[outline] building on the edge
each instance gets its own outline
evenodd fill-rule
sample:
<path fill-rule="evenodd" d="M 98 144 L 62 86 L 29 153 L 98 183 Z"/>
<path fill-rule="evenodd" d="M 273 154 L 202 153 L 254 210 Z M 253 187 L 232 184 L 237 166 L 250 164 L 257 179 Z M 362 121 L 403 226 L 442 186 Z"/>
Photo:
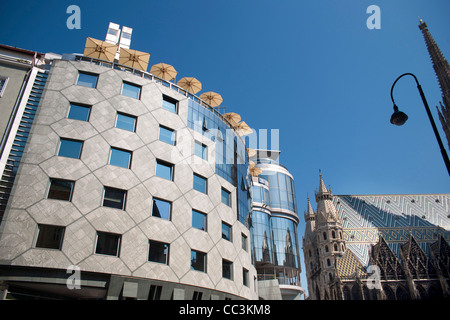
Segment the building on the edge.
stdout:
<path fill-rule="evenodd" d="M 443 105 L 440 101 L 440 109 L 436 107 L 443 130 L 446 136 L 449 148 L 450 148 L 450 67 L 448 62 L 439 48 L 428 29 L 427 24 L 421 20 L 420 21 L 419 28 L 422 32 L 432 63 L 441 90 Z"/>
<path fill-rule="evenodd" d="M 315 194 L 317 207 L 314 211 L 309 200 L 304 216 L 306 224 L 303 242 L 303 247 L 309 295 L 310 300 L 387 300 L 430 299 L 450 297 L 450 194 L 384 195 L 333 195 L 330 188 L 326 187 L 320 174 L 319 188 Z M 379 282 L 375 281 L 379 274 Z"/>
<path fill-rule="evenodd" d="M 203 100 L 171 82 L 156 77 L 148 72 L 111 62 L 75 54 L 54 55 L 39 65 L 15 56 L 24 53 L 33 61 L 42 56 L 11 48 L 11 65 L 25 64 L 31 72 L 22 85 L 20 80 L 25 71 L 20 74 L 15 85 L 1 62 L 0 79 L 9 78 L 7 85 L 2 79 L 2 99 L 11 93 L 7 107 L 11 116 L 6 137 L 10 148 L 2 147 L 2 175 L 0 196 L 8 202 L 1 213 L 0 238 L 0 299 L 124 299 L 155 300 L 258 299 L 257 274 L 251 260 L 250 232 L 248 222 L 251 203 L 250 191 L 249 161 L 243 138 L 223 116 Z"/>
<path fill-rule="evenodd" d="M 300 299 L 304 292 L 301 286 L 300 273 L 301 272 L 297 229 L 299 219 L 297 213 L 297 206 L 294 182 L 294 178 L 285 166 L 277 162 L 280 151 L 268 150 L 256 150 L 256 155 L 250 158 L 260 170 L 257 175 L 252 177 L 252 205 L 251 224 L 252 246 L 252 258 L 255 264 L 258 276 L 259 296 L 263 299 L 281 299 L 285 300 Z"/>

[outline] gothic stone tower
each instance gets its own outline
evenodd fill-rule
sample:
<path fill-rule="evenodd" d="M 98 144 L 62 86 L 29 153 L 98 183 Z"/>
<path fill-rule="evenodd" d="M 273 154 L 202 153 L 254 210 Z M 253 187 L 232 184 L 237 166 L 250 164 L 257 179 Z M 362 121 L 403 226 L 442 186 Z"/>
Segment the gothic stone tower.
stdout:
<path fill-rule="evenodd" d="M 450 67 L 448 62 L 442 53 L 431 35 L 429 31 L 426 23 L 420 20 L 419 29 L 422 31 L 426 44 L 441 90 L 443 98 L 443 105 L 440 101 L 441 110 L 437 107 L 440 121 L 442 125 L 444 131 L 450 148 Z"/>
<path fill-rule="evenodd" d="M 313 299 L 330 299 L 329 284 L 336 276 L 336 259 L 342 256 L 345 250 L 345 244 L 343 239 L 342 222 L 332 201 L 333 197 L 332 193 L 326 187 L 320 173 L 319 189 L 315 194 L 317 208 L 315 213 L 308 198 L 308 208 L 305 214 L 306 228 L 303 243 L 303 247 L 305 258 L 306 271 L 308 275 L 308 287 L 314 291 L 309 293 Z"/>

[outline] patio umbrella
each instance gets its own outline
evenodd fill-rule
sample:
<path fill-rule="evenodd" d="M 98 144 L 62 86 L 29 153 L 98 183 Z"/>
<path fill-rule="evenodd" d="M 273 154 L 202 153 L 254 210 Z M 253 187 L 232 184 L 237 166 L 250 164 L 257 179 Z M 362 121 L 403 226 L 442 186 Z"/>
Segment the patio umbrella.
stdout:
<path fill-rule="evenodd" d="M 241 120 L 241 116 L 239 114 L 232 112 L 228 113 L 226 113 L 223 115 L 226 120 L 231 124 L 234 126 L 236 126 Z"/>
<path fill-rule="evenodd" d="M 123 48 L 121 48 L 120 51 L 119 64 L 121 64 L 132 68 L 137 69 L 144 71 L 146 71 L 146 70 L 148 66 L 148 62 L 150 57 L 149 53 L 142 52 L 140 51 Z"/>
<path fill-rule="evenodd" d="M 242 121 L 239 123 L 234 127 L 237 131 L 240 136 L 244 136 L 253 133 L 253 130 L 244 122 L 246 121 Z"/>
<path fill-rule="evenodd" d="M 199 98 L 203 100 L 207 103 L 212 107 L 216 107 L 220 105 L 223 101 L 222 96 L 219 94 L 211 91 L 209 92 L 202 93 Z"/>
<path fill-rule="evenodd" d="M 191 93 L 194 94 L 200 91 L 201 91 L 202 87 L 201 82 L 196 79 L 197 78 L 189 77 L 184 77 L 177 82 L 177 85 Z"/>
<path fill-rule="evenodd" d="M 87 36 L 84 52 L 84 56 L 108 61 L 113 62 L 118 48 L 118 46 L 104 41 L 98 40 Z"/>
<path fill-rule="evenodd" d="M 163 63 L 160 63 L 153 65 L 150 70 L 150 73 L 159 78 L 170 81 L 171 80 L 175 79 L 177 72 L 173 66 L 168 64 Z"/>

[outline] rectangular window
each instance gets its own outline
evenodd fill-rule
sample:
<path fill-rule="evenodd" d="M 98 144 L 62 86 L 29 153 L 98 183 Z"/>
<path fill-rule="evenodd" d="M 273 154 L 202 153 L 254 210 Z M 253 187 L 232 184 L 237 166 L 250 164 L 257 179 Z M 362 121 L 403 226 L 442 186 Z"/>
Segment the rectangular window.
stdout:
<path fill-rule="evenodd" d="M 131 166 L 132 152 L 116 148 L 111 148 L 109 165 L 113 165 L 118 166 L 129 169 Z"/>
<path fill-rule="evenodd" d="M 230 192 L 223 188 L 221 190 L 221 197 L 222 203 L 226 204 L 227 206 L 231 206 L 231 200 L 230 202 L 231 196 Z"/>
<path fill-rule="evenodd" d="M 247 269 L 243 268 L 243 285 L 247 286 L 248 288 L 249 286 L 249 271 Z"/>
<path fill-rule="evenodd" d="M 223 278 L 226 278 L 232 280 L 232 269 L 233 263 L 227 260 L 223 259 L 222 260 L 222 274 Z"/>
<path fill-rule="evenodd" d="M 199 142 L 195 141 L 194 151 L 195 155 L 205 160 L 207 160 L 207 146 Z"/>
<path fill-rule="evenodd" d="M 103 206 L 122 210 L 125 210 L 125 206 L 127 191 L 119 189 L 108 187 L 104 187 L 104 193 Z"/>
<path fill-rule="evenodd" d="M 168 163 L 164 161 L 158 160 L 157 159 L 156 168 L 156 176 L 169 180 L 173 181 L 173 164 Z"/>
<path fill-rule="evenodd" d="M 4 76 L 0 76 L 0 98 L 2 97 L 5 91 L 7 83 L 8 83 L 9 78 Z"/>
<path fill-rule="evenodd" d="M 207 222 L 206 224 L 207 215 L 198 211 L 194 210 L 192 210 L 192 227 L 205 231 L 207 231 L 206 228 Z"/>
<path fill-rule="evenodd" d="M 175 145 L 175 131 L 166 127 L 160 125 L 159 130 L 159 140 L 167 143 L 173 145 Z"/>
<path fill-rule="evenodd" d="M 149 254 L 148 261 L 166 264 L 168 265 L 169 263 L 168 259 L 169 257 L 169 244 L 161 242 L 150 240 L 149 241 Z"/>
<path fill-rule="evenodd" d="M 206 253 L 194 250 L 191 250 L 191 269 L 203 272 L 206 272 Z"/>
<path fill-rule="evenodd" d="M 61 250 L 63 237 L 64 235 L 65 227 L 59 226 L 39 224 L 38 227 L 38 235 L 35 247 L 38 248 L 56 249 Z"/>
<path fill-rule="evenodd" d="M 232 241 L 232 227 L 226 223 L 224 222 L 222 222 L 222 238 L 228 240 L 228 241 Z"/>
<path fill-rule="evenodd" d="M 67 157 L 71 158 L 80 159 L 83 143 L 83 141 L 61 138 L 60 141 L 60 145 L 58 155 L 59 156 Z"/>
<path fill-rule="evenodd" d="M 194 173 L 193 182 L 193 188 L 198 191 L 206 194 L 207 192 L 207 179 L 200 176 Z"/>
<path fill-rule="evenodd" d="M 80 71 L 78 77 L 77 81 L 77 85 L 83 86 L 91 88 L 96 88 L 98 80 L 98 75 L 96 74 L 87 73 L 83 72 Z"/>
<path fill-rule="evenodd" d="M 75 182 L 73 181 L 58 179 L 51 178 L 50 181 L 50 186 L 48 194 L 48 199 L 54 199 L 58 200 L 71 201 L 72 197 L 73 190 Z"/>
<path fill-rule="evenodd" d="M 133 116 L 121 113 L 117 113 L 116 123 L 115 127 L 133 132 L 135 132 L 137 119 L 135 116 Z"/>
<path fill-rule="evenodd" d="M 81 104 L 70 103 L 70 108 L 68 116 L 69 120 L 70 119 L 85 121 L 89 121 L 90 114 L 91 108 L 90 106 L 80 105 Z"/>
<path fill-rule="evenodd" d="M 152 216 L 160 218 L 167 220 L 171 220 L 171 206 L 172 206 L 171 202 L 166 201 L 164 200 L 153 198 L 152 215 Z"/>
<path fill-rule="evenodd" d="M 140 99 L 141 90 L 141 86 L 125 82 L 123 82 L 122 89 L 122 95 L 130 97 L 136 99 Z"/>
<path fill-rule="evenodd" d="M 101 232 L 97 232 L 97 241 L 95 253 L 97 254 L 101 254 L 115 256 L 119 257 L 120 251 L 121 239 L 121 235 L 111 233 Z"/>
<path fill-rule="evenodd" d="M 148 298 L 148 300 L 160 300 L 161 296 L 162 288 L 162 286 L 151 285 L 150 288 Z"/>
<path fill-rule="evenodd" d="M 163 97 L 162 108 L 166 110 L 170 111 L 174 113 L 178 113 L 178 101 L 167 96 L 163 95 Z"/>
<path fill-rule="evenodd" d="M 242 233 L 241 235 L 242 249 L 246 251 L 248 251 L 247 235 L 246 237 L 246 235 Z"/>

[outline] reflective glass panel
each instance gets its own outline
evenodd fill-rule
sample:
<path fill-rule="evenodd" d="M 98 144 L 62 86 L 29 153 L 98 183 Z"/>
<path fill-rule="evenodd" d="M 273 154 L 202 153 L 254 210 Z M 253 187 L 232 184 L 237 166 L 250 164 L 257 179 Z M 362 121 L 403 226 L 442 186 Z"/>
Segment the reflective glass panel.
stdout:
<path fill-rule="evenodd" d="M 79 72 L 79 75 L 77 81 L 77 85 L 83 86 L 91 88 L 96 88 L 97 83 L 98 79 L 98 75 L 91 74 L 87 73 Z"/>
<path fill-rule="evenodd" d="M 168 264 L 168 262 L 169 244 L 161 242 L 150 240 L 149 243 L 149 254 L 148 261 L 156 262 L 159 263 Z"/>
<path fill-rule="evenodd" d="M 206 214 L 200 212 L 195 210 L 192 210 L 192 227 L 205 231 L 206 231 Z"/>
<path fill-rule="evenodd" d="M 204 193 L 208 192 L 207 191 L 207 179 L 204 178 L 196 174 L 194 174 L 193 184 L 193 188 L 198 191 Z"/>
<path fill-rule="evenodd" d="M 136 99 L 140 99 L 141 86 L 140 88 L 140 86 L 129 83 L 123 82 L 122 91 L 122 95 L 123 95 Z"/>
<path fill-rule="evenodd" d="M 191 269 L 194 270 L 205 272 L 206 272 L 206 253 L 201 252 L 193 250 L 191 250 Z"/>
<path fill-rule="evenodd" d="M 68 117 L 70 119 L 85 121 L 88 121 L 90 115 L 91 107 L 85 106 L 80 105 L 71 103 L 69 112 Z"/>
<path fill-rule="evenodd" d="M 153 201 L 152 216 L 160 218 L 167 220 L 171 220 L 171 202 L 159 199 L 154 198 Z"/>
<path fill-rule="evenodd" d="M 119 256 L 121 235 L 103 232 L 98 232 L 96 249 L 95 253 L 98 254 L 102 254 L 114 256 Z"/>
<path fill-rule="evenodd" d="M 132 153 L 129 151 L 113 148 L 111 148 L 110 159 L 109 165 L 113 165 L 118 166 L 129 169 L 131 164 L 131 161 Z"/>
<path fill-rule="evenodd" d="M 60 146 L 58 154 L 58 156 L 60 156 L 72 158 L 79 159 L 81 155 L 82 145 L 83 147 L 83 142 L 81 141 L 66 139 L 61 138 L 60 141 Z"/>
<path fill-rule="evenodd" d="M 156 170 L 156 176 L 169 180 L 172 180 L 173 178 L 172 172 L 173 166 L 174 165 L 158 160 L 157 159 Z"/>
<path fill-rule="evenodd" d="M 116 126 L 118 128 L 126 130 L 133 132 L 135 132 L 136 124 L 136 117 L 120 113 L 117 113 Z"/>
<path fill-rule="evenodd" d="M 174 130 L 161 126 L 160 125 L 159 132 L 159 140 L 167 143 L 173 145 L 175 145 L 175 134 Z"/>

